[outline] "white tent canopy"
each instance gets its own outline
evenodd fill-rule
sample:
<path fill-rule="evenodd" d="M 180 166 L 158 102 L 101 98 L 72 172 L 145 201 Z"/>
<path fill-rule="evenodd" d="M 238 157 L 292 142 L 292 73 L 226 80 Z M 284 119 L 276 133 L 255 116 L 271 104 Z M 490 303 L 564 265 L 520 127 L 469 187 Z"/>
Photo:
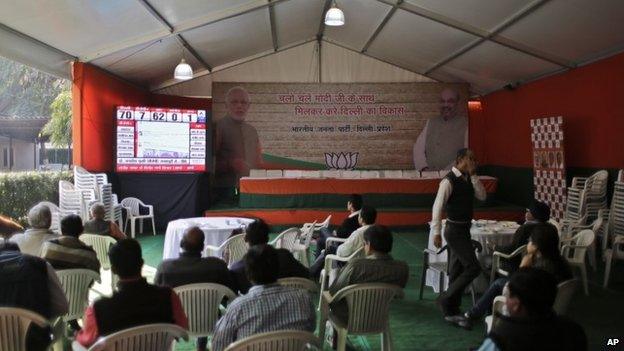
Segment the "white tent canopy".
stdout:
<path fill-rule="evenodd" d="M 424 81 L 469 82 L 473 93 L 482 94 L 582 65 L 624 50 L 624 1 L 612 0 L 338 0 L 337 4 L 345 12 L 346 24 L 340 27 L 325 27 L 322 22 L 324 11 L 331 5 L 331 0 L 83 0 L 3 0 L 0 15 L 0 55 L 22 62 L 53 74 L 69 78 L 71 60 L 89 62 L 129 81 L 156 91 L 193 96 L 209 96 L 211 81 L 371 82 Z M 180 83 L 172 79 L 173 69 L 183 56 L 194 69 L 195 79 Z"/>

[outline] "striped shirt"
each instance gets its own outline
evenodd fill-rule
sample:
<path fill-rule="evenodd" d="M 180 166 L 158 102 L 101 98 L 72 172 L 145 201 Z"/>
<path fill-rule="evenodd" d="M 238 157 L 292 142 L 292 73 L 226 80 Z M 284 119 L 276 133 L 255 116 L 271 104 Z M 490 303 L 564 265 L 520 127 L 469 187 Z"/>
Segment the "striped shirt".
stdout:
<path fill-rule="evenodd" d="M 257 285 L 252 287 L 247 294 L 238 298 L 233 301 L 222 318 L 217 322 L 212 343 L 212 350 L 217 351 L 223 350 L 231 343 L 249 336 L 260 333 L 281 330 L 298 330 L 314 332 L 315 328 L 315 310 L 309 294 L 303 290 L 281 286 L 277 284 L 270 284 L 266 285 Z"/>

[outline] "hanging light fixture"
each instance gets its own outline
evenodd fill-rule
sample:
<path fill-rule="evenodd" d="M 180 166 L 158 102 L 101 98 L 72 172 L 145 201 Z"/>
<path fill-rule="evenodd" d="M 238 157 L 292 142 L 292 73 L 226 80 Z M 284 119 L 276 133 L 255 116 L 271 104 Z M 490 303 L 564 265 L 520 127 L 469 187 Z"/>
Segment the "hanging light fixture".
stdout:
<path fill-rule="evenodd" d="M 174 71 L 174 79 L 181 80 L 188 80 L 193 78 L 193 70 L 191 66 L 187 63 L 185 61 L 183 57 L 180 62 L 176 67 Z"/>
<path fill-rule="evenodd" d="M 344 13 L 341 9 L 337 7 L 335 0 L 334 0 L 332 4 L 332 7 L 327 11 L 325 15 L 325 19 L 324 23 L 329 26 L 340 26 L 344 25 L 345 21 Z"/>

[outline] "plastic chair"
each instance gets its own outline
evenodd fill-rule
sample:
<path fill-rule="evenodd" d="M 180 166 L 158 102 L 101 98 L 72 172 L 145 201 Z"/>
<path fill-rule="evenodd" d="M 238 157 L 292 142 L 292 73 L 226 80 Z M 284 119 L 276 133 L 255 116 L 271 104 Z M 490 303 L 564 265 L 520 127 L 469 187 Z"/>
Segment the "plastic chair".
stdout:
<path fill-rule="evenodd" d="M 498 320 L 497 316 L 502 313 L 502 309 L 506 302 L 506 297 L 502 296 L 496 296 L 493 302 L 492 309 L 492 315 L 486 316 L 484 321 L 486 325 L 486 333 L 489 333 Z"/>
<path fill-rule="evenodd" d="M 151 351 L 170 350 L 174 341 L 178 339 L 188 340 L 188 335 L 186 331 L 177 325 L 171 324 L 150 324 L 141 326 L 130 328 L 111 334 L 100 339 L 92 346 L 87 350 L 92 351 Z M 86 350 L 79 343 L 73 342 L 72 346 L 74 350 Z"/>
<path fill-rule="evenodd" d="M 618 234 L 613 241 L 612 248 L 605 250 L 605 271 L 603 287 L 607 288 L 610 276 L 611 268 L 613 264 L 613 260 L 624 260 L 624 236 Z"/>
<path fill-rule="evenodd" d="M 62 288 L 69 302 L 69 309 L 67 314 L 62 317 L 65 322 L 82 318 L 85 310 L 89 302 L 88 297 L 91 284 L 95 281 L 100 282 L 100 275 L 92 270 L 84 269 L 68 269 L 66 270 L 55 271 L 58 277 Z"/>
<path fill-rule="evenodd" d="M 289 287 L 305 290 L 312 294 L 317 293 L 319 289 L 316 283 L 310 279 L 298 277 L 289 277 L 283 278 L 277 280 L 278 284 Z"/>
<path fill-rule="evenodd" d="M 587 274 L 585 260 L 588 248 L 593 244 L 595 237 L 594 232 L 590 229 L 583 230 L 573 237 L 563 241 L 571 243 L 569 244 L 564 244 L 561 250 L 562 254 L 568 261 L 570 265 L 579 268 L 581 272 L 581 276 L 583 281 L 584 291 L 586 295 L 589 295 Z"/>
<path fill-rule="evenodd" d="M 299 351 L 306 350 L 312 345 L 316 347 L 320 347 L 319 339 L 312 333 L 304 331 L 290 330 L 280 330 L 271 332 L 256 334 L 230 344 L 224 351 L 261 351 L 259 350 Z"/>
<path fill-rule="evenodd" d="M 444 290 L 444 284 L 445 278 L 448 274 L 449 268 L 449 261 L 434 262 L 430 262 L 430 256 L 436 256 L 441 254 L 448 249 L 448 245 L 445 245 L 437 251 L 432 250 L 427 248 L 423 250 L 423 268 L 421 278 L 419 296 L 419 300 L 422 300 L 424 287 L 426 280 L 426 275 L 428 268 L 439 273 L 439 291 L 441 294 Z M 477 253 L 480 253 L 483 249 L 482 245 L 477 240 L 471 240 L 474 248 Z M 476 302 L 474 287 L 474 281 L 470 285 L 473 306 Z"/>
<path fill-rule="evenodd" d="M 276 248 L 282 248 L 287 250 L 293 252 L 296 244 L 301 234 L 301 229 L 294 227 L 285 230 L 278 235 L 273 241 L 268 243 Z"/>
<path fill-rule="evenodd" d="M 229 238 L 222 244 L 218 247 L 210 245 L 207 245 L 204 250 L 204 256 L 216 256 L 221 253 L 220 257 L 224 259 L 228 265 L 228 266 L 235 262 L 240 261 L 246 253 L 248 249 L 248 246 L 244 239 L 245 234 L 239 234 L 233 236 Z"/>
<path fill-rule="evenodd" d="M 320 277 L 320 290 L 321 292 L 319 298 L 319 309 L 323 298 L 323 292 L 329 289 L 331 274 L 332 276 L 332 271 L 338 271 L 338 269 L 332 268 L 334 262 L 341 262 L 348 263 L 351 259 L 356 258 L 363 256 L 364 252 L 364 248 L 362 247 L 357 250 L 351 255 L 347 257 L 337 256 L 339 255 L 330 254 L 325 256 L 324 267 L 321 272 Z M 328 238 L 327 242 L 331 240 L 328 239 L 333 239 L 335 241 L 345 240 L 347 239 L 333 238 Z"/>
<path fill-rule="evenodd" d="M 382 283 L 367 283 L 347 286 L 339 291 L 333 296 L 326 292 L 322 294 L 322 298 L 319 334 L 319 339 L 324 340 L 326 323 L 328 319 L 338 334 L 337 351 L 344 351 L 346 347 L 347 335 L 352 334 L 360 335 L 381 334 L 382 350 L 392 350 L 392 343 L 389 324 L 389 312 L 390 302 L 395 298 L 403 297 L 403 291 L 399 286 Z M 348 307 L 348 316 L 346 321 L 341 320 L 330 313 L 330 303 L 345 300 Z"/>
<path fill-rule="evenodd" d="M 121 204 L 126 210 L 127 215 L 126 220 L 124 227 L 124 232 L 126 232 L 126 227 L 129 221 L 131 225 L 131 237 L 134 238 L 135 236 L 135 221 L 139 219 L 139 230 L 142 234 L 143 230 L 143 219 L 151 219 L 152 227 L 153 231 L 153 235 L 156 235 L 155 231 L 154 214 L 154 210 L 152 205 L 146 205 L 140 200 L 133 197 L 129 197 L 125 198 L 121 201 Z M 140 210 L 141 206 L 147 208 L 149 212 L 145 215 L 140 214 Z"/>
<path fill-rule="evenodd" d="M 558 284 L 558 289 L 553 308 L 556 313 L 560 315 L 565 315 L 578 286 L 578 279 L 571 279 L 562 282 Z"/>
<path fill-rule="evenodd" d="M 515 250 L 509 254 L 505 254 L 501 252 L 495 251 L 492 257 L 492 265 L 490 277 L 490 284 L 494 281 L 497 275 L 501 275 L 507 277 L 509 276 L 509 272 L 501 268 L 501 259 L 509 260 L 522 255 L 526 252 L 527 245 L 522 245 Z"/>
<path fill-rule="evenodd" d="M 108 254 L 111 245 L 115 245 L 116 241 L 115 239 L 109 236 L 100 235 L 94 234 L 83 234 L 79 236 L 79 240 L 92 247 L 96 254 L 101 266 L 101 272 L 109 271 L 111 276 L 111 291 L 115 290 L 117 280 L 117 276 L 112 273 L 110 261 Z"/>
<path fill-rule="evenodd" d="M 216 323 L 219 318 L 221 304 L 226 297 L 229 303 L 238 296 L 232 290 L 225 286 L 213 283 L 200 283 L 179 286 L 173 289 L 179 297 L 189 322 L 189 327 L 188 332 L 190 337 L 205 337 L 213 334 Z"/>
<path fill-rule="evenodd" d="M 292 251 L 295 256 L 304 266 L 309 267 L 310 265 L 309 253 L 308 252 L 316 224 L 316 221 L 306 228 L 305 225 L 300 229 L 301 233 L 298 240 L 295 244 Z"/>
<path fill-rule="evenodd" d="M 29 327 L 32 323 L 42 328 L 49 326 L 48 321 L 42 316 L 34 312 L 22 308 L 6 307 L 0 307 L 0 351 L 22 351 L 26 350 L 26 338 Z"/>

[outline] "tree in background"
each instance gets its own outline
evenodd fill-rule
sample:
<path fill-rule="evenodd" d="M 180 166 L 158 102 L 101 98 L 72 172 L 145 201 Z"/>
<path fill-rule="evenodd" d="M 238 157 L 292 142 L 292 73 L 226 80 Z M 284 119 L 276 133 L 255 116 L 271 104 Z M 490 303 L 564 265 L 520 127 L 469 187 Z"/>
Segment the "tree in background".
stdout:
<path fill-rule="evenodd" d="M 72 98 L 70 90 L 66 90 L 59 93 L 58 95 L 50 105 L 51 117 L 42 130 L 42 134 L 50 137 L 50 141 L 54 146 L 59 148 L 66 147 L 68 164 L 70 163 L 70 159 L 72 140 Z"/>

